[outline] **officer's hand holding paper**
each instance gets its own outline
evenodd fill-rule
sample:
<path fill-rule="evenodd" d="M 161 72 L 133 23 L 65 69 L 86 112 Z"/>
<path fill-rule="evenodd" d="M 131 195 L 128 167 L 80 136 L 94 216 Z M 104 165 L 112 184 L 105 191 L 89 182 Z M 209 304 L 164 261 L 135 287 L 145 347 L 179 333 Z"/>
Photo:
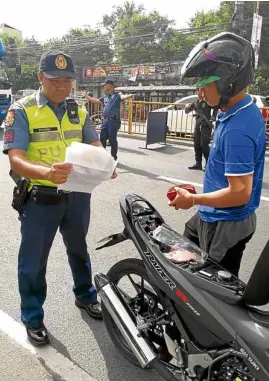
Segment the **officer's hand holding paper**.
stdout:
<path fill-rule="evenodd" d="M 73 142 L 69 148 L 67 146 L 65 162 L 73 165 L 73 169 L 67 180 L 64 184 L 59 185 L 58 189 L 79 192 L 92 193 L 93 189 L 102 182 L 111 178 L 117 164 L 110 154 L 107 153 L 103 148 L 77 142 Z"/>

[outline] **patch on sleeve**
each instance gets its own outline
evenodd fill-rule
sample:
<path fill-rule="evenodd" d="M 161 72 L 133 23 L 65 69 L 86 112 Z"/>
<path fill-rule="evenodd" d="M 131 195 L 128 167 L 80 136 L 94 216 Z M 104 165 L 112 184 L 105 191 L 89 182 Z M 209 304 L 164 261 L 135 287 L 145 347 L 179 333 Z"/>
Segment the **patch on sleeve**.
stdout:
<path fill-rule="evenodd" d="M 4 121 L 4 127 L 6 128 L 10 127 L 14 124 L 15 120 L 15 110 L 12 109 L 8 111 L 6 118 Z"/>
<path fill-rule="evenodd" d="M 13 143 L 14 139 L 14 133 L 13 129 L 8 129 L 10 130 L 6 130 L 4 134 L 4 144 L 8 144 Z"/>

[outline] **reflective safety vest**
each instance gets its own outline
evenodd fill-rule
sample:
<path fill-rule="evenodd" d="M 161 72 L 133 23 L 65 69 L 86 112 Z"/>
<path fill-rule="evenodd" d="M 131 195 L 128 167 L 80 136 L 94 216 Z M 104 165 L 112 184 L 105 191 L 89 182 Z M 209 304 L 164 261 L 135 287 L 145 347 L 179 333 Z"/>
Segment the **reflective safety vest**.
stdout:
<path fill-rule="evenodd" d="M 34 94 L 18 102 L 23 106 L 28 120 L 29 126 L 30 142 L 27 151 L 27 159 L 38 165 L 50 167 L 55 163 L 64 162 L 66 153 L 66 147 L 70 146 L 73 141 L 82 142 L 82 131 L 87 114 L 86 109 L 80 106 L 78 108 L 78 118 L 76 118 L 71 122 L 66 111 L 61 121 L 60 122 L 52 109 L 47 105 L 40 107 L 38 107 L 35 94 Z M 31 179 L 30 189 L 34 185 L 51 186 L 56 187 L 57 185 L 47 180 L 37 180 Z"/>

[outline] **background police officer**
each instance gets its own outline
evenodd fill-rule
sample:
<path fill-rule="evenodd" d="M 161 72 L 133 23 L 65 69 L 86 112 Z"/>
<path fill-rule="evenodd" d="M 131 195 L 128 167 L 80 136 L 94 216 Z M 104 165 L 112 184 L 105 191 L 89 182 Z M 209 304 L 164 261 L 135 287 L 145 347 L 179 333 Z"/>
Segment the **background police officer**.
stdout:
<path fill-rule="evenodd" d="M 42 55 L 38 74 L 38 78 L 42 86 L 36 93 L 12 105 L 5 123 L 4 153 L 8 153 L 12 170 L 21 176 L 31 179 L 28 198 L 24 206 L 24 211 L 21 217 L 21 232 L 22 238 L 19 253 L 19 288 L 21 299 L 21 318 L 26 327 L 29 340 L 35 345 L 43 345 L 49 343 L 48 333 L 43 323 L 44 313 L 42 306 L 46 298 L 46 269 L 49 252 L 58 228 L 61 232 L 66 249 L 74 281 L 74 291 L 77 307 L 84 309 L 92 318 L 102 319 L 102 313 L 100 305 L 97 300 L 96 290 L 92 283 L 91 264 L 86 241 L 90 217 L 90 195 L 85 193 L 57 193 L 57 185 L 65 182 L 72 170 L 71 164 L 64 163 L 66 147 L 75 141 L 101 146 L 100 142 L 85 108 L 78 106 L 75 101 L 66 99 L 70 93 L 75 75 L 73 63 L 69 56 L 59 51 L 50 51 Z"/>
<path fill-rule="evenodd" d="M 111 154 L 116 161 L 117 159 L 118 143 L 117 138 L 117 134 L 120 128 L 121 123 L 120 118 L 120 113 L 121 101 L 127 100 L 129 98 L 133 97 L 133 95 L 124 95 L 120 94 L 115 91 L 115 85 L 113 80 L 107 79 L 104 84 L 105 95 L 98 99 L 89 96 L 85 94 L 85 98 L 89 101 L 93 103 L 102 104 L 104 108 L 104 118 L 101 129 L 100 138 L 102 144 L 105 149 L 106 147 L 108 138 L 111 145 Z"/>
<path fill-rule="evenodd" d="M 208 121 L 215 119 L 217 113 L 217 109 L 213 110 L 213 114 L 211 117 L 212 111 L 212 107 L 210 107 L 204 99 L 201 90 L 197 90 L 198 100 L 192 103 L 193 104 L 188 104 L 185 109 L 186 115 L 192 111 L 197 111 L 193 140 L 194 139 L 195 164 L 189 167 L 189 169 L 196 170 L 202 170 L 202 161 L 203 155 L 207 164 L 210 150 L 210 143 L 212 132 L 213 124 Z M 200 115 L 205 116 L 206 119 L 203 119 Z"/>

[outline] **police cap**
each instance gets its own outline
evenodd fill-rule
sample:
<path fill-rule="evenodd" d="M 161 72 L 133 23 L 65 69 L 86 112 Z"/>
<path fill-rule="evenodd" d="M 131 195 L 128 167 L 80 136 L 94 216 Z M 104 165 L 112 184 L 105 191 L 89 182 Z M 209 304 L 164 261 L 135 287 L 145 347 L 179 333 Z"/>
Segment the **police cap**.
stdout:
<path fill-rule="evenodd" d="M 106 84 L 111 85 L 115 87 L 115 84 L 113 80 L 111 79 L 107 79 L 103 84 L 103 86 L 108 85 Z"/>
<path fill-rule="evenodd" d="M 40 60 L 39 71 L 42 72 L 45 77 L 50 78 L 65 77 L 72 78 L 76 78 L 74 67 L 72 60 L 70 56 L 60 51 L 54 50 L 55 51 L 50 51 L 43 53 Z"/>

